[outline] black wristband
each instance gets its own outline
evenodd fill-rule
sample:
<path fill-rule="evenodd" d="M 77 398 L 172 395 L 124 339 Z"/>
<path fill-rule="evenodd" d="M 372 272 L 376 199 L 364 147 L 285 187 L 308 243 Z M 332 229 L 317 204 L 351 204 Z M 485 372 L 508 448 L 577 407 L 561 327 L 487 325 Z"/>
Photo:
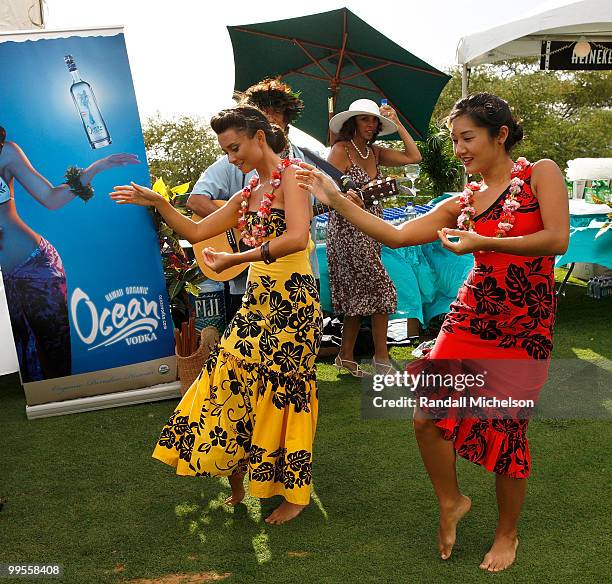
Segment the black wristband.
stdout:
<path fill-rule="evenodd" d="M 261 252 L 262 258 L 265 264 L 270 264 L 274 262 L 275 260 L 271 255 L 269 249 L 269 241 L 262 244 L 260 250 L 261 248 Z"/>

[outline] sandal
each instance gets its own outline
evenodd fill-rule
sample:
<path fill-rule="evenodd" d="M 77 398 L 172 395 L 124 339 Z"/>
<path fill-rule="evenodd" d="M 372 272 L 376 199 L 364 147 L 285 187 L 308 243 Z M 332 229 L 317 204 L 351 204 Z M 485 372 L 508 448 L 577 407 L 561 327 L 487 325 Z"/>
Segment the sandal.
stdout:
<path fill-rule="evenodd" d="M 351 375 L 358 378 L 362 378 L 371 375 L 370 373 L 362 369 L 358 363 L 354 361 L 348 360 L 343 359 L 337 356 L 334 362 L 334 366 L 340 371 L 344 370 Z M 346 366 L 345 364 L 355 365 L 355 369 L 352 369 Z"/>
<path fill-rule="evenodd" d="M 393 365 L 392 363 L 380 362 L 373 358 L 372 363 L 374 370 L 377 374 L 386 375 L 394 375 L 399 372 Z"/>

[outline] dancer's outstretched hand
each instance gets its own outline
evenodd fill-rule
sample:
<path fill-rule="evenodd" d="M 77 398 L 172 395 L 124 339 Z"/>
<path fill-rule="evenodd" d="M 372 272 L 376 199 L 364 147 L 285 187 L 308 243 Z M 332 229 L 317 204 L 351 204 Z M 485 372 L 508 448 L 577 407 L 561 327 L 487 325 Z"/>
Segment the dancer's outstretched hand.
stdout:
<path fill-rule="evenodd" d="M 162 196 L 148 188 L 142 186 L 132 182 L 130 185 L 125 185 L 115 186 L 113 191 L 109 197 L 119 204 L 133 204 L 141 206 L 153 206 L 165 200 Z"/>
<path fill-rule="evenodd" d="M 445 227 L 437 232 L 438 236 L 442 243 L 443 247 L 456 254 L 461 255 L 482 250 L 484 242 L 487 238 L 474 232 L 447 228 Z M 450 241 L 450 237 L 455 238 L 459 237 L 459 241 Z"/>
<path fill-rule="evenodd" d="M 97 166 L 97 171 L 99 172 L 116 167 L 121 167 L 140 163 L 139 157 L 135 154 L 127 153 L 119 153 L 117 154 L 113 154 L 96 161 L 92 164 Z"/>
<path fill-rule="evenodd" d="M 213 249 L 215 248 L 207 247 L 202 251 L 204 264 L 217 273 L 219 273 L 235 265 L 235 258 L 234 254 L 223 252 L 218 252 Z"/>
<path fill-rule="evenodd" d="M 314 196 L 324 204 L 333 207 L 343 196 L 335 184 L 331 179 L 311 165 L 301 161 L 300 167 L 296 172 L 296 177 L 298 184 L 303 190 L 311 192 Z"/>

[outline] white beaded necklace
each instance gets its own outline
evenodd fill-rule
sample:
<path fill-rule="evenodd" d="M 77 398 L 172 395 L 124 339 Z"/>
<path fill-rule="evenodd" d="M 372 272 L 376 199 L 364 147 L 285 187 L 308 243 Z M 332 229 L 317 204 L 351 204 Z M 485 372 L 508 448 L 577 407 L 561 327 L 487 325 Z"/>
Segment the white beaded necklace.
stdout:
<path fill-rule="evenodd" d="M 355 143 L 353 139 L 349 140 L 359 155 L 363 160 L 367 160 L 368 159 L 371 152 L 369 145 L 366 142 L 366 155 L 364 156 L 359 149 Z"/>

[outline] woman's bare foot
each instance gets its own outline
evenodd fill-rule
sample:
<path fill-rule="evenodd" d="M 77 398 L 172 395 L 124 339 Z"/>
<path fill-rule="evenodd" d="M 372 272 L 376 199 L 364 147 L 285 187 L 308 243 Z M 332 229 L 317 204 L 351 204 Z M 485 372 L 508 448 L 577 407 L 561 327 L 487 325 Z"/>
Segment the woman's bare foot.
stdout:
<path fill-rule="evenodd" d="M 279 525 L 289 521 L 298 516 L 306 506 L 304 505 L 299 505 L 283 501 L 265 520 L 266 523 Z"/>
<path fill-rule="evenodd" d="M 243 500 L 245 495 L 244 482 L 244 474 L 234 474 L 229 477 L 229 481 L 231 488 L 232 492 L 230 496 L 226 498 L 225 503 L 229 505 L 234 506 L 238 505 Z"/>
<path fill-rule="evenodd" d="M 471 509 L 471 499 L 465 495 L 461 495 L 459 500 L 453 505 L 440 509 L 440 516 L 438 532 L 438 547 L 440 555 L 443 560 L 447 560 L 451 555 L 456 538 L 456 531 L 457 525 L 461 518 Z"/>
<path fill-rule="evenodd" d="M 481 569 L 491 572 L 499 572 L 506 569 L 514 562 L 516 555 L 516 551 L 519 543 L 516 531 L 508 534 L 496 534 L 491 548 L 484 557 L 483 561 L 480 565 Z"/>

